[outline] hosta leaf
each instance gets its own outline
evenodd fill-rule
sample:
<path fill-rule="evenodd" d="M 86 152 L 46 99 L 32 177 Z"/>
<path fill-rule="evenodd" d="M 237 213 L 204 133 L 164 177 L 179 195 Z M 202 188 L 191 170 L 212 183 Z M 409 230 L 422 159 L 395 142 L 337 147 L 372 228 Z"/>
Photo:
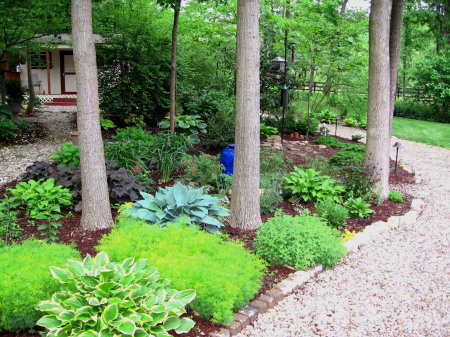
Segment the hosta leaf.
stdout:
<path fill-rule="evenodd" d="M 94 330 L 88 330 L 90 331 L 85 331 L 78 335 L 78 337 L 96 337 L 98 336 L 98 332 L 97 334 Z"/>
<path fill-rule="evenodd" d="M 72 321 L 75 316 L 75 313 L 72 311 L 65 311 L 61 313 L 56 317 L 60 320 L 63 321 Z"/>
<path fill-rule="evenodd" d="M 162 312 L 158 313 L 152 313 L 151 316 L 153 320 L 153 324 L 155 325 L 162 322 L 167 316 L 169 314 L 166 312 Z"/>
<path fill-rule="evenodd" d="M 195 290 L 184 290 L 175 294 L 172 298 L 181 302 L 186 305 L 187 304 L 194 300 L 196 296 L 196 294 Z"/>
<path fill-rule="evenodd" d="M 122 334 L 127 335 L 132 335 L 135 333 L 136 327 L 134 322 L 128 319 L 125 319 L 119 324 L 118 329 Z"/>
<path fill-rule="evenodd" d="M 48 329 L 53 329 L 59 327 L 64 324 L 64 323 L 53 316 L 51 316 L 47 315 L 42 317 L 37 321 L 36 325 L 38 325 L 44 327 Z"/>
<path fill-rule="evenodd" d="M 130 272 L 133 273 L 137 273 L 145 269 L 148 259 L 146 258 L 142 258 L 144 259 L 140 259 L 131 267 Z"/>
<path fill-rule="evenodd" d="M 81 301 L 77 298 L 76 297 L 72 297 L 64 301 L 64 304 L 68 305 L 74 309 L 78 309 L 82 307 L 83 307 L 83 305 Z"/>
<path fill-rule="evenodd" d="M 180 333 L 187 333 L 195 324 L 196 323 L 192 320 L 188 318 L 184 318 L 181 322 L 178 328 L 175 329 L 175 332 Z"/>
<path fill-rule="evenodd" d="M 164 329 L 169 330 L 175 329 L 179 327 L 181 323 L 181 319 L 179 317 L 175 316 L 170 316 L 164 321 L 163 325 Z"/>
<path fill-rule="evenodd" d="M 104 252 L 100 252 L 94 259 L 94 263 L 98 266 L 104 267 L 109 263 L 109 259 L 108 255 Z"/>
<path fill-rule="evenodd" d="M 84 272 L 83 264 L 80 262 L 79 261 L 67 260 L 67 264 L 69 271 L 76 275 L 85 275 L 85 270 Z"/>
<path fill-rule="evenodd" d="M 153 295 L 149 295 L 144 301 L 145 304 L 147 308 L 149 308 L 153 306 L 156 302 L 157 298 L 156 296 L 152 294 Z"/>
<path fill-rule="evenodd" d="M 188 189 L 180 183 L 178 183 L 174 186 L 173 191 L 173 196 L 177 207 L 181 207 L 187 204 L 188 196 Z"/>
<path fill-rule="evenodd" d="M 102 318 L 104 321 L 104 322 L 108 324 L 111 321 L 116 319 L 118 315 L 118 305 L 117 303 L 113 303 L 115 304 L 107 305 L 102 314 Z"/>
<path fill-rule="evenodd" d="M 82 275 L 81 280 L 83 283 L 85 285 L 89 287 L 96 287 L 98 285 L 98 281 L 93 277 L 89 276 L 83 276 Z"/>
<path fill-rule="evenodd" d="M 110 329 L 104 329 L 99 332 L 98 337 L 115 337 L 113 333 L 108 330 Z"/>
<path fill-rule="evenodd" d="M 60 282 L 65 283 L 72 278 L 70 273 L 67 270 L 52 266 L 50 269 L 52 276 L 60 281 Z"/>

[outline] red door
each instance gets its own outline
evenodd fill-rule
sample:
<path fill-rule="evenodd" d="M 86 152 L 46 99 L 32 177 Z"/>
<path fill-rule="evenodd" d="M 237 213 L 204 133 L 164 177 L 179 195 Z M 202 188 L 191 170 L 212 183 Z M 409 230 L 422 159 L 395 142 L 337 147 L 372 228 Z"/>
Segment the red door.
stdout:
<path fill-rule="evenodd" d="M 71 51 L 60 51 L 60 56 L 61 78 L 61 94 L 77 94 L 76 83 L 76 76 L 74 63 L 73 52 Z"/>

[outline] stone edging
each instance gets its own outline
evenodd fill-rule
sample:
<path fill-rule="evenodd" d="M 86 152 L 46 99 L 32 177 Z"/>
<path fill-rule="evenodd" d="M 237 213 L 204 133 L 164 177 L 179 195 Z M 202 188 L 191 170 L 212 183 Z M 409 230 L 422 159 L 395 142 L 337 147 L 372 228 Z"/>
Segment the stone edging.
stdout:
<path fill-rule="evenodd" d="M 323 266 L 320 264 L 305 270 L 298 271 L 292 274 L 287 278 L 276 285 L 270 290 L 259 296 L 245 307 L 235 314 L 233 322 L 226 327 L 220 329 L 209 334 L 210 337 L 228 337 L 236 335 L 243 329 L 257 319 L 258 315 L 264 313 L 274 306 L 283 299 L 301 287 L 308 281 L 323 272 Z M 349 253 L 358 251 L 360 247 L 377 239 L 379 235 L 390 230 L 405 224 L 410 224 L 414 223 L 419 215 L 423 210 L 425 205 L 424 201 L 420 199 L 413 199 L 410 210 L 404 216 L 392 216 L 385 222 L 379 221 L 372 224 L 349 240 L 344 243 Z"/>

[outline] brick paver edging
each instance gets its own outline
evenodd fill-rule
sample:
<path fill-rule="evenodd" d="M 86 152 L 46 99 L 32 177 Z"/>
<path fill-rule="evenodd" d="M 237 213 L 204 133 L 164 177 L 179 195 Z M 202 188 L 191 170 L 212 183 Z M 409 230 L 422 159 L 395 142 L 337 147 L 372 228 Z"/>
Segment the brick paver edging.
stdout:
<path fill-rule="evenodd" d="M 211 337 L 229 337 L 237 334 L 248 325 L 254 322 L 259 314 L 264 313 L 274 306 L 283 299 L 301 287 L 309 280 L 320 274 L 323 270 L 323 266 L 319 264 L 304 270 L 298 271 L 292 274 L 287 278 L 276 285 L 270 290 L 259 296 L 247 306 L 234 315 L 234 319 L 232 323 L 226 327 L 208 334 Z M 357 234 L 351 239 L 345 242 L 344 246 L 348 249 L 348 253 L 357 251 L 361 246 L 377 239 L 379 235 L 385 232 L 398 227 L 404 224 L 410 224 L 414 223 L 419 215 L 423 210 L 425 205 L 424 201 L 420 199 L 413 199 L 410 210 L 404 216 L 392 216 L 385 222 L 379 221 L 368 226 L 361 232 Z"/>

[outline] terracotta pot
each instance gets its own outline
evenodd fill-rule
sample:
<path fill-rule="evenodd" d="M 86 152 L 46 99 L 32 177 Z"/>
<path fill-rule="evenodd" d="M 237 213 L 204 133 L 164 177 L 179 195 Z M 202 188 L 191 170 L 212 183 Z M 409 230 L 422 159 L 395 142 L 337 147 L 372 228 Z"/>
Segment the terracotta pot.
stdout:
<path fill-rule="evenodd" d="M 292 132 L 289 136 L 290 138 L 294 138 L 294 134 Z"/>
<path fill-rule="evenodd" d="M 299 133 L 298 132 L 294 132 L 294 137 L 295 139 L 299 139 L 300 137 Z"/>

